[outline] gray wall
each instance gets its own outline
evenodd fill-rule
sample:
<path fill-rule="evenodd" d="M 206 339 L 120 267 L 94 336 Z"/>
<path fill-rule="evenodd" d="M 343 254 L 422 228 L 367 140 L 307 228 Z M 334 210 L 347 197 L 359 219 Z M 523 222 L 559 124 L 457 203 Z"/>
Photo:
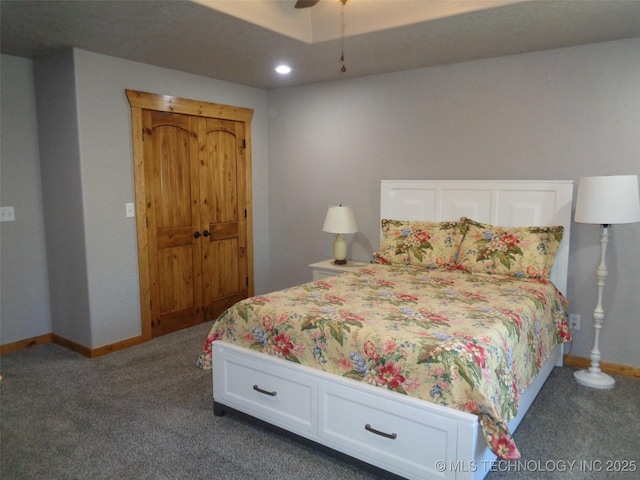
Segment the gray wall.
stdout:
<path fill-rule="evenodd" d="M 0 223 L 0 344 L 10 343 L 51 333 L 52 329 L 47 277 L 43 207 L 41 187 L 35 100 L 32 65 L 31 61 L 17 57 L 1 55 L 0 104 L 0 205 L 14 207 L 16 218 L 14 222 Z"/>
<path fill-rule="evenodd" d="M 585 175 L 640 174 L 640 39 L 627 40 L 279 90 L 268 92 L 77 50 L 65 54 L 61 75 L 68 75 L 71 62 L 76 96 L 61 108 L 78 124 L 77 142 L 80 176 L 72 185 L 82 196 L 79 219 L 83 226 L 88 306 L 90 345 L 94 348 L 139 334 L 140 325 L 134 220 L 125 218 L 123 205 L 134 200 L 129 107 L 123 92 L 127 88 L 253 108 L 253 175 L 256 294 L 311 280 L 308 264 L 331 256 L 332 236 L 320 231 L 328 205 L 340 202 L 353 205 L 362 231 L 350 237 L 350 257 L 367 261 L 378 245 L 379 179 L 387 178 L 474 179 L 577 179 Z M 601 345 L 604 361 L 640 367 L 640 295 L 640 257 L 635 250 L 640 238 L 640 224 L 613 226 L 607 259 L 609 270 L 604 302 L 606 316 Z M 2 344 L 47 332 L 47 308 L 36 317 L 20 312 L 8 319 L 5 306 L 22 302 L 6 296 L 20 285 L 43 282 L 44 261 L 25 257 L 34 252 L 41 257 L 43 248 L 19 249 L 22 238 L 8 238 L 9 226 L 2 224 Z M 577 333 L 571 354 L 588 357 L 592 342 L 591 314 L 595 304 L 595 271 L 599 255 L 599 227 L 576 224 L 572 228 L 569 291 L 571 311 L 582 315 L 582 329 Z M 5 75 L 23 75 L 27 65 L 2 56 L 3 90 L 2 203 L 16 203 L 38 189 L 36 174 L 30 171 L 28 186 L 5 200 L 5 184 L 13 184 L 17 162 L 29 152 L 21 150 L 5 159 L 5 88 L 8 95 L 28 95 L 30 88 L 19 80 L 5 83 Z M 38 271 L 5 275 L 5 252 L 19 252 L 12 265 L 35 263 Z M 46 293 L 35 291 L 32 303 L 47 305 Z M 53 116 L 56 100 L 52 97 L 43 115 Z M 57 235 L 54 227 L 46 236 Z M 48 259 L 56 265 L 63 259 Z"/>
<path fill-rule="evenodd" d="M 79 131 L 75 87 L 73 51 L 69 50 L 56 55 L 41 59 L 34 64 L 34 71 L 38 130 L 47 249 L 47 253 L 53 332 L 58 335 L 81 345 L 91 346 L 91 327 L 89 311 L 89 297 L 86 262 L 86 241 L 84 219 L 84 194 L 78 137 Z"/>
<path fill-rule="evenodd" d="M 310 280 L 307 264 L 331 257 L 332 236 L 320 231 L 328 205 L 342 203 L 353 205 L 361 232 L 350 237 L 349 257 L 367 262 L 378 244 L 379 184 L 380 179 L 571 179 L 577 183 L 580 176 L 640 173 L 640 39 L 621 41 L 409 71 L 345 81 L 276 90 L 269 93 L 269 193 L 271 261 L 274 289 Z M 640 240 L 640 224 L 613 226 L 607 258 L 609 273 L 604 301 L 605 323 L 601 340 L 602 360 L 640 367 L 640 256 L 637 251 Z M 595 270 L 599 260 L 599 226 L 573 224 L 568 294 L 571 312 L 582 315 L 582 323 L 570 353 L 588 358 L 593 341 L 592 312 L 596 301 Z"/>

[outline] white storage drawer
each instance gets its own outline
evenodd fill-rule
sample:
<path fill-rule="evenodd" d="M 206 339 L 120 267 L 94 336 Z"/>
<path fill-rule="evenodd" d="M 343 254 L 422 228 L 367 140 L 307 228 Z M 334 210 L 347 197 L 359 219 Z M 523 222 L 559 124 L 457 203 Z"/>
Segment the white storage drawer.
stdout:
<path fill-rule="evenodd" d="M 260 363 L 224 349 L 216 361 L 222 360 L 226 365 L 219 371 L 224 373 L 223 378 L 216 378 L 214 370 L 214 400 L 245 412 L 297 433 L 307 436 L 317 434 L 317 384 L 311 379 L 285 368 Z"/>
<path fill-rule="evenodd" d="M 484 446 L 475 416 L 331 374 L 222 342 L 213 342 L 213 369 L 214 401 L 251 415 L 337 451 L 412 480 L 457 479 L 470 480 L 475 477 L 470 461 L 476 457 L 478 441 Z M 487 470 L 477 469 L 477 478 L 482 478 Z"/>
<path fill-rule="evenodd" d="M 455 420 L 442 418 L 411 405 L 403 405 L 356 391 L 348 387 L 328 385 L 322 385 L 320 392 L 320 414 L 319 437 L 333 448 L 347 454 L 366 459 L 370 463 L 385 468 L 401 465 L 406 470 L 403 474 L 412 478 L 455 478 L 455 473 L 451 469 L 441 472 L 436 467 L 438 461 L 450 462 L 455 460 L 447 457 L 456 452 L 457 426 Z M 431 447 L 426 448 L 427 442 Z"/>

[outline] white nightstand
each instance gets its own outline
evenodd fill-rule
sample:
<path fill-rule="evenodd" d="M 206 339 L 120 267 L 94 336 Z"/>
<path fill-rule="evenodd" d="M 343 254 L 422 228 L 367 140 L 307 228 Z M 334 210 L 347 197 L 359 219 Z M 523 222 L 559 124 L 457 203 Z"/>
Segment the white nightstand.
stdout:
<path fill-rule="evenodd" d="M 314 281 L 329 277 L 335 276 L 339 274 L 352 271 L 369 265 L 369 263 L 348 261 L 346 265 L 335 265 L 332 259 L 315 263 L 309 265 L 312 271 L 312 280 Z"/>

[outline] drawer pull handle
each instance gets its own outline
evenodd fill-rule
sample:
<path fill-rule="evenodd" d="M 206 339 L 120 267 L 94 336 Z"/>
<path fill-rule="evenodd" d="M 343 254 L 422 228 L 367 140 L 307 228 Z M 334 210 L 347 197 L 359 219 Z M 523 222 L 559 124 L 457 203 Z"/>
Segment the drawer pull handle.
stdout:
<path fill-rule="evenodd" d="M 253 387 L 253 391 L 254 390 L 262 394 L 263 394 L 274 397 L 278 394 L 277 393 L 276 391 L 268 391 L 261 389 L 258 385 L 254 385 Z"/>
<path fill-rule="evenodd" d="M 365 430 L 366 430 L 377 435 L 382 436 L 386 438 L 392 439 L 396 439 L 397 438 L 397 434 L 395 433 L 391 433 L 391 434 L 374 429 L 370 424 L 366 424 L 365 426 Z"/>

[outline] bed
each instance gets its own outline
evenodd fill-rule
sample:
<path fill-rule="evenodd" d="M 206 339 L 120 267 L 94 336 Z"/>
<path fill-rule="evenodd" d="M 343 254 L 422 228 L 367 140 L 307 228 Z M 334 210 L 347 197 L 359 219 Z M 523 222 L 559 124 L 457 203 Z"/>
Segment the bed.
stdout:
<path fill-rule="evenodd" d="M 381 181 L 381 246 L 372 264 L 352 272 L 241 301 L 214 322 L 198 362 L 202 367 L 212 367 L 214 413 L 239 412 L 390 474 L 412 479 L 483 479 L 495 458 L 514 459 L 520 457 L 512 435 L 554 366 L 562 363 L 562 343 L 570 338 L 566 321 L 567 305 L 562 293 L 566 290 L 570 222 L 573 185 L 568 181 Z"/>

